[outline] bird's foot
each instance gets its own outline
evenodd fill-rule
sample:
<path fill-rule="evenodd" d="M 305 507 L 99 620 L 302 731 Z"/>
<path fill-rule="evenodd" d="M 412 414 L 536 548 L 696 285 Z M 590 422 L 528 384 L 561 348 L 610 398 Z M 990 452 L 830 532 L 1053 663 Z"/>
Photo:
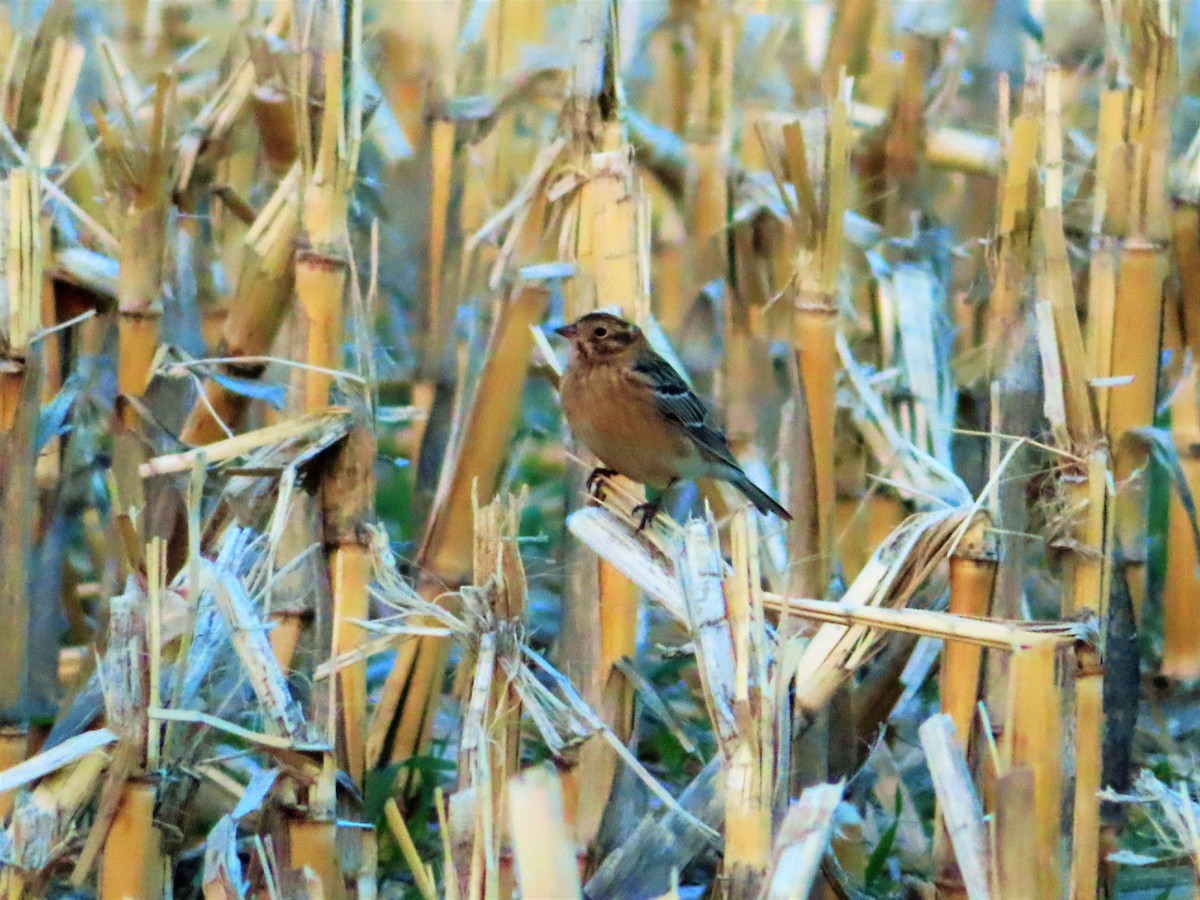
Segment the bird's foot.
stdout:
<path fill-rule="evenodd" d="M 586 481 L 586 489 L 589 494 L 596 496 L 601 480 L 606 478 L 610 478 L 618 474 L 617 470 L 601 467 L 597 467 L 591 472 Z"/>
<path fill-rule="evenodd" d="M 631 511 L 633 515 L 641 517 L 635 533 L 639 534 L 645 530 L 653 521 L 659 512 L 662 504 L 661 497 L 657 500 L 636 505 Z"/>

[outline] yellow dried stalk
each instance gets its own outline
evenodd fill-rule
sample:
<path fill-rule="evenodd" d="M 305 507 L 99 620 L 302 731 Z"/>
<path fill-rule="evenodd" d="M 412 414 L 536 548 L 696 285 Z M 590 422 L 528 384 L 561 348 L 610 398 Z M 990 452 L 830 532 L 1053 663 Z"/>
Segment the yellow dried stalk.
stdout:
<path fill-rule="evenodd" d="M 367 639 L 362 623 L 370 619 L 368 589 L 372 566 L 369 526 L 374 520 L 376 441 L 373 426 L 363 409 L 357 415 L 353 427 L 333 453 L 321 482 L 323 532 L 322 537 L 328 552 L 329 577 L 333 595 L 332 656 L 338 657 L 361 645 Z M 338 670 L 335 703 L 340 712 L 337 743 L 343 755 L 344 768 L 359 784 L 363 780 L 366 762 L 367 705 L 366 660 Z"/>
<path fill-rule="evenodd" d="M 53 163 L 57 155 L 72 102 L 72 98 L 80 75 L 85 54 L 83 47 L 77 43 L 56 36 L 51 49 L 51 60 L 42 92 L 37 121 L 29 140 L 31 155 L 40 169 L 48 169 Z"/>
<path fill-rule="evenodd" d="M 449 643 L 441 638 L 421 638 L 405 643 L 400 649 L 370 720 L 366 745 L 368 768 L 399 762 L 420 752 L 432 733 L 433 713 L 442 690 Z M 445 594 L 441 584 L 427 583 L 420 586 L 421 596 L 435 603 Z"/>
<path fill-rule="evenodd" d="M 240 278 L 246 253 L 246 235 L 259 214 L 243 199 L 251 194 L 256 179 L 257 143 L 248 129 L 236 129 L 231 137 L 232 145 L 228 154 L 217 162 L 213 188 L 214 200 L 210 208 L 210 222 L 215 252 L 223 272 Z M 220 331 L 228 317 L 229 305 L 233 297 L 232 292 L 220 297 L 219 303 L 208 308 L 203 319 L 205 346 L 216 347 L 220 339 Z"/>
<path fill-rule="evenodd" d="M 963 523 L 964 510 L 941 510 L 911 517 L 876 552 L 863 571 L 847 591 L 840 605 L 852 610 L 859 608 L 881 613 L 884 606 L 902 606 L 936 564 L 948 554 Z M 796 663 L 794 697 L 795 710 L 810 716 L 825 708 L 833 694 L 866 659 L 874 643 L 881 636 L 868 626 L 826 624 L 821 627 L 805 646 Z M 772 605 L 770 595 L 764 597 L 764 603 Z M 795 605 L 788 601 L 787 608 L 790 613 Z"/>
<path fill-rule="evenodd" d="M 499 0 L 492 8 L 485 27 L 486 81 L 487 85 L 499 85 L 524 76 L 522 54 L 525 47 L 546 45 L 551 4 L 543 0 Z M 528 169 L 541 148 L 539 139 L 529 131 L 520 114 L 502 117 L 477 147 L 486 160 L 487 178 L 491 197 L 507 197 Z"/>
<path fill-rule="evenodd" d="M 1112 269 L 1105 264 L 1106 245 L 1094 246 L 1090 287 L 1087 347 L 1083 346 L 1073 295 L 1061 215 L 1061 178 L 1055 178 L 1046 185 L 1040 220 L 1044 251 L 1040 276 L 1041 292 L 1049 298 L 1051 312 L 1040 335 L 1045 373 L 1059 373 L 1055 378 L 1047 377 L 1047 410 L 1052 399 L 1058 403 L 1056 436 L 1060 446 L 1079 456 L 1079 462 L 1063 469 L 1061 476 L 1070 516 L 1072 545 L 1063 569 L 1063 616 L 1076 617 L 1089 608 L 1106 620 L 1110 559 L 1107 537 L 1110 484 L 1107 450 L 1100 438 L 1106 415 L 1112 415 L 1106 399 L 1095 396 L 1085 380 L 1088 372 L 1100 377 L 1111 374 L 1105 354 L 1112 345 Z M 1014 729 L 1034 739 L 1029 753 L 1011 758 L 1011 765 L 1028 762 L 1034 770 L 1038 844 L 1059 834 L 1057 810 L 1052 814 L 1048 807 L 1061 796 L 1061 771 L 1056 760 L 1047 759 L 1043 735 L 1036 734 L 1044 718 L 1061 731 L 1055 708 L 1033 709 L 1030 704 L 1042 705 L 1057 699 L 1052 658 L 1017 654 L 1011 664 L 1009 705 L 1031 719 L 1025 724 L 1011 723 L 1005 735 L 1006 747 L 1016 746 L 1022 738 L 1009 739 Z M 1061 169 L 1060 76 L 1057 68 L 1045 72 L 1045 129 L 1042 152 L 1054 170 Z M 1084 766 L 1098 764 L 1099 732 L 1083 731 L 1075 748 Z M 1099 778 L 1099 770 L 1082 772 L 1075 797 L 1082 810 L 1090 810 L 1093 801 L 1082 794 L 1092 778 Z M 1077 823 L 1076 836 L 1086 847 L 1099 836 L 1085 831 L 1099 826 L 1085 814 Z M 1100 171 L 1095 185 L 1098 198 L 1104 196 L 1109 188 Z M 1030 673 L 1031 659 L 1050 669 Z M 1051 693 L 1018 699 L 1021 694 L 1042 689 Z M 1053 889 L 1043 876 L 1039 877 L 1041 894 Z M 1039 674 L 1051 679 L 1045 686 L 1032 685 Z M 1101 683 L 1095 680 L 1088 688 L 1099 692 Z"/>
<path fill-rule="evenodd" d="M 1114 335 L 1145 334 L 1154 338 L 1140 341 L 1114 340 L 1109 377 L 1133 377 L 1131 382 L 1116 388 L 1109 411 L 1108 438 L 1112 453 L 1112 470 L 1118 489 L 1114 512 L 1116 547 L 1136 611 L 1140 609 L 1145 596 L 1145 577 L 1148 499 L 1145 471 L 1149 451 L 1144 443 L 1131 439 L 1131 431 L 1153 425 L 1157 387 L 1163 302 L 1163 288 L 1166 269 L 1164 250 L 1134 238 L 1122 240 L 1118 256 L 1116 297 L 1112 328 Z"/>
<path fill-rule="evenodd" d="M 417 851 L 402 815 L 394 799 L 388 797 L 384 807 L 387 822 L 399 846 L 423 900 L 437 900 L 438 896 L 435 885 Z"/>
<path fill-rule="evenodd" d="M 516 543 L 520 511 L 527 497 L 524 491 L 521 496 L 499 495 L 485 507 L 475 507 L 474 576 L 475 589 L 464 588 L 464 602 L 481 632 L 473 661 L 469 656 L 464 671 L 475 671 L 464 705 L 465 711 L 458 766 L 461 803 L 473 806 L 471 831 L 473 850 L 471 860 L 483 860 L 483 871 L 472 863 L 472 886 L 478 881 L 488 897 L 511 894 L 499 862 L 506 836 L 504 814 L 510 803 L 505 793 L 520 765 L 521 699 L 508 673 L 520 662 L 515 641 L 525 626 L 526 585 L 525 575 Z M 473 889 L 470 896 L 481 896 Z"/>
<path fill-rule="evenodd" d="M 1031 178 L 1039 141 L 1039 119 L 1031 114 L 1022 114 L 1016 118 L 1008 129 L 1008 144 L 1002 176 L 998 183 L 999 199 L 997 228 L 992 240 L 996 241 L 994 285 L 985 337 L 994 372 L 998 370 L 1007 354 L 1008 336 L 1017 320 L 1021 289 L 1030 250 L 1029 207 Z"/>
<path fill-rule="evenodd" d="M 942 612 L 880 606 L 877 598 L 889 592 L 905 600 L 926 573 L 942 560 L 951 543 L 946 537 L 960 523 L 906 523 L 877 551 L 868 570 L 864 570 L 842 603 L 762 593 L 763 606 L 771 611 L 845 627 L 858 627 L 974 643 L 986 647 L 1009 650 L 1040 646 L 1065 647 L 1086 636 L 1086 626 L 1070 623 L 1031 623 L 967 618 Z M 607 508 L 588 507 L 571 515 L 567 524 L 573 535 L 615 566 L 682 625 L 690 621 L 674 568 L 664 563 L 665 555 L 675 552 L 666 540 L 653 552 L 630 534 L 629 501 L 619 515 Z M 911 545 L 914 530 L 933 530 L 928 543 L 941 549 L 915 554 L 911 572 L 902 576 L 903 548 Z M 605 503 L 616 506 L 615 496 Z M 865 605 L 861 597 L 872 599 Z"/>
<path fill-rule="evenodd" d="M 179 142 L 177 167 L 179 191 L 187 190 L 197 166 L 206 150 L 212 148 L 224 149 L 231 134 L 237 125 L 248 102 L 257 99 L 259 90 L 255 82 L 263 78 L 252 57 L 239 62 L 209 98 Z M 286 172 L 295 157 L 295 127 L 290 116 L 282 124 L 279 119 L 272 120 L 269 128 L 262 128 L 263 122 L 259 120 L 264 149 L 269 163 L 278 163 L 279 155 L 274 151 L 287 133 L 292 136 L 292 155 L 275 171 Z M 290 22 L 286 13 L 272 18 L 256 37 L 260 48 L 270 48 L 284 37 Z M 277 5 L 276 10 L 286 10 L 287 6 Z M 281 124 L 291 125 L 286 130 Z"/>
<path fill-rule="evenodd" d="M 769 651 L 758 561 L 759 542 L 755 519 L 743 508 L 736 513 L 730 530 L 732 570 L 724 585 L 727 623 L 732 641 L 733 669 L 732 709 L 739 733 L 725 759 L 725 871 L 731 896 L 754 896 L 765 878 L 770 861 L 772 829 L 772 796 L 776 780 L 775 685 L 768 680 Z M 711 669 L 706 655 L 700 660 Z"/>
<path fill-rule="evenodd" d="M 371 556 L 368 548 L 354 543 L 347 543 L 330 549 L 329 564 L 333 597 L 333 655 L 350 652 L 366 638 L 362 628 L 358 623 L 369 619 L 368 585 L 370 578 Z M 338 674 L 338 704 L 341 714 L 340 730 L 348 774 L 359 784 L 365 775 L 367 718 L 366 661 L 342 668 Z"/>
<path fill-rule="evenodd" d="M 653 279 L 651 292 L 654 314 L 668 337 L 674 341 L 679 338 L 686 314 L 690 307 L 689 298 L 685 293 L 685 285 L 690 283 L 685 273 L 687 234 L 677 208 L 664 192 L 658 189 L 657 183 L 652 181 L 647 185 L 653 216 L 657 223 L 654 234 L 653 255 L 651 270 Z"/>
<path fill-rule="evenodd" d="M 0 773 L 7 773 L 26 759 L 29 743 L 28 729 L 23 726 L 6 726 L 0 729 Z M 0 793 L 0 822 L 6 822 L 17 799 L 16 795 L 11 789 Z"/>
<path fill-rule="evenodd" d="M 560 782 L 554 773 L 545 768 L 535 768 L 509 780 L 508 807 L 517 873 L 522 896 L 566 898 L 582 896 L 575 851 L 567 838 L 569 832 L 565 822 Z"/>
<path fill-rule="evenodd" d="M 1175 13 L 1168 6 L 1144 2 L 1127 8 L 1133 88 L 1124 90 L 1125 97 L 1109 99 L 1097 148 L 1098 164 L 1108 167 L 1097 178 L 1108 175 L 1103 207 L 1095 216 L 1105 233 L 1119 239 L 1112 316 L 1098 325 L 1115 336 L 1104 341 L 1112 353 L 1093 374 L 1098 378 L 1133 378 L 1116 388 L 1108 409 L 1107 436 L 1112 455 L 1112 473 L 1118 487 L 1114 508 L 1116 551 L 1136 611 L 1140 610 L 1146 591 L 1145 577 L 1148 501 L 1144 470 L 1149 455 L 1143 443 L 1128 439 L 1129 431 L 1153 424 L 1163 317 L 1163 289 L 1168 260 L 1166 242 L 1171 232 L 1165 185 L 1170 137 L 1170 114 L 1176 91 Z M 1114 337 L 1127 334 L 1153 335 L 1153 340 L 1123 341 Z"/>
<path fill-rule="evenodd" d="M 26 368 L 24 363 L 31 339 L 42 325 L 42 276 L 43 260 L 40 217 L 40 178 L 36 170 L 20 168 L 12 170 L 0 184 L 0 254 L 3 262 L 4 276 L 3 291 L 0 295 L 0 433 L 11 431 L 15 425 Z"/>
<path fill-rule="evenodd" d="M 305 348 L 304 362 L 311 368 L 299 369 L 294 387 L 300 394 L 300 408 L 311 413 L 328 407 L 333 378 L 329 370 L 340 370 L 344 318 L 343 303 L 347 269 L 346 251 L 348 203 L 356 174 L 361 138 L 361 99 L 353 78 L 349 99 L 343 95 L 343 58 L 356 61 L 361 48 L 354 42 L 343 48 L 343 25 L 361 41 L 361 3 L 347 6 L 348 21 L 343 24 L 337 3 L 329 2 L 319 9 L 322 32 L 316 57 L 323 86 L 319 136 L 314 156 L 303 158 L 304 182 L 301 212 L 300 246 L 296 254 L 295 284 L 300 338 Z M 308 102 L 302 106 L 302 128 L 308 128 Z"/>
<path fill-rule="evenodd" d="M 1038 273 L 1040 295 L 1047 297 L 1053 325 L 1053 339 L 1048 349 L 1042 341 L 1043 359 L 1057 359 L 1064 377 L 1059 382 L 1056 393 L 1063 410 L 1060 427 L 1065 427 L 1073 439 L 1087 447 L 1095 432 L 1095 420 L 1086 380 L 1078 375 L 1087 372 L 1087 364 L 1074 296 L 1063 227 L 1061 206 L 1046 206 L 1039 213 L 1040 232 L 1043 242 L 1043 259 Z M 1055 393 L 1053 385 L 1048 391 L 1048 397 Z"/>
<path fill-rule="evenodd" d="M 1032 898 L 1037 896 L 1037 868 L 1030 862 L 1035 858 L 1038 834 L 1029 824 L 1035 819 L 1034 778 L 1032 770 L 1027 766 L 1018 766 L 997 774 L 994 786 L 994 799 L 990 805 L 994 808 L 995 826 L 993 873 L 996 896 L 1000 898 Z"/>
<path fill-rule="evenodd" d="M 1127 211 L 1138 215 L 1129 217 L 1133 228 L 1128 234 L 1138 235 L 1159 245 L 1170 237 L 1169 206 L 1166 189 L 1170 140 L 1170 121 L 1178 89 L 1179 66 L 1176 47 L 1179 11 L 1168 5 L 1141 0 L 1126 7 L 1132 78 L 1140 102 L 1130 102 L 1131 117 L 1128 126 L 1128 142 L 1136 148 L 1137 173 L 1133 176 Z"/>
<path fill-rule="evenodd" d="M 39 321 L 58 324 L 58 291 L 51 272 L 53 261 L 53 219 L 49 211 L 42 211 L 39 223 L 42 264 L 38 267 L 41 280 Z M 41 404 L 51 403 L 63 386 L 64 371 L 62 342 L 55 337 L 42 341 L 43 377 L 41 381 Z M 44 504 L 52 494 L 47 493 L 55 488 L 61 474 L 62 440 L 55 435 L 40 448 L 36 464 L 36 479 L 41 495 L 40 499 Z M 45 120 L 45 101 L 40 112 L 40 122 Z M 47 140 L 57 140 L 61 134 L 61 127 L 58 133 L 51 135 Z M 49 94 L 44 94 L 42 100 L 47 101 Z M 46 126 L 53 130 L 54 122 Z M 57 151 L 56 145 L 50 155 Z"/>
<path fill-rule="evenodd" d="M 1186 204 L 1180 203 L 1174 211 L 1172 247 L 1174 261 L 1180 284 L 1180 299 L 1186 345 L 1194 355 L 1200 353 L 1200 206 L 1193 203 Z"/>
<path fill-rule="evenodd" d="M 729 174 L 732 152 L 733 126 L 732 13 L 710 5 L 697 7 L 690 22 L 694 45 L 685 133 L 690 164 L 684 199 L 687 229 L 685 297 L 696 297 L 706 283 L 725 277 L 729 218 Z M 769 359 L 754 328 L 755 317 L 742 293 L 729 291 L 727 299 L 722 386 L 725 428 L 732 450 L 743 464 L 754 464 L 758 387 L 769 379 Z"/>
<path fill-rule="evenodd" d="M 619 307 L 627 316 L 645 324 L 648 313 L 649 232 L 644 187 L 632 164 L 632 150 L 623 126 L 616 119 L 602 120 L 599 98 L 603 90 L 616 87 L 606 82 L 605 55 L 613 66 L 620 55 L 608 5 L 577 3 L 580 30 L 573 89 L 564 112 L 574 145 L 578 184 L 566 207 L 559 239 L 559 257 L 576 262 L 577 273 L 565 286 L 564 314 L 569 321 L 598 307 Z M 632 687 L 613 664 L 622 657 L 635 655 L 639 594 L 634 584 L 602 562 L 596 575 L 592 575 L 593 560 L 585 553 L 575 555 L 564 601 L 563 637 L 573 648 L 572 680 L 582 687 L 583 697 L 625 741 L 632 727 Z M 578 766 L 568 777 L 567 792 L 576 796 L 574 828 L 579 843 L 589 846 L 597 835 L 615 774 L 616 760 L 602 742 L 593 739 L 582 747 Z M 582 483 L 582 466 L 569 465 L 568 484 Z"/>
<path fill-rule="evenodd" d="M 1194 355 L 1200 354 L 1200 134 L 1191 144 L 1172 172 L 1172 188 L 1175 201 L 1171 221 L 1171 242 L 1172 260 L 1178 277 L 1184 342 Z"/>
<path fill-rule="evenodd" d="M 146 778 L 127 781 L 124 787 L 104 845 L 104 856 L 100 874 L 98 895 L 101 900 L 157 900 L 163 896 L 167 862 L 163 856 L 161 835 L 154 823 L 154 810 L 157 788 L 156 780 Z"/>
<path fill-rule="evenodd" d="M 342 874 L 338 862 L 339 856 L 336 844 L 336 821 L 322 818 L 294 818 L 288 822 L 288 832 L 291 869 L 300 875 L 311 873 L 324 900 L 347 900 L 347 894 Z"/>
<path fill-rule="evenodd" d="M 429 341 L 424 356 L 429 378 L 440 368 L 449 337 L 449 314 L 443 299 L 446 250 L 451 184 L 454 167 L 454 145 L 455 125 L 450 121 L 436 120 L 431 127 L 430 140 L 430 215 L 428 233 L 428 270 L 425 276 L 428 280 L 426 323 L 425 332 Z"/>
<path fill-rule="evenodd" d="M 951 556 L 949 566 L 950 594 L 949 613 L 981 619 L 989 614 L 997 564 L 994 540 L 988 533 L 989 524 L 985 516 L 979 516 L 965 533 Z M 964 642 L 950 641 L 944 648 L 941 666 L 940 695 L 942 711 L 950 716 L 966 754 L 969 750 L 979 692 L 983 657 L 982 648 Z"/>
<path fill-rule="evenodd" d="M 70 878 L 72 885 L 79 886 L 86 882 L 105 844 L 110 826 L 115 816 L 124 793 L 124 787 L 134 773 L 142 754 L 136 744 L 123 740 L 117 744 L 102 787 L 94 821 L 76 861 Z"/>
<path fill-rule="evenodd" d="M 542 320 L 550 296 L 544 286 L 528 282 L 519 286 L 507 300 L 500 303 L 472 407 L 451 451 L 456 464 L 443 467 L 430 521 L 419 556 L 441 578 L 452 583 L 463 579 L 470 567 L 473 528 L 472 494 L 489 497 L 494 489 L 522 399 L 519 385 L 523 383 L 533 349 L 530 327 Z"/>
<path fill-rule="evenodd" d="M 24 673 L 28 673 L 27 634 L 30 618 L 27 571 L 32 555 L 37 508 L 37 459 L 36 444 L 44 368 L 39 346 L 32 341 L 42 326 L 43 254 L 41 236 L 39 175 L 35 169 L 17 168 L 0 183 L 0 263 L 3 267 L 3 279 L 0 283 L 0 612 L 11 629 L 10 639 L 0 643 L 0 666 L 15 676 L 4 680 L 0 690 L 0 723 L 19 724 L 25 719 L 20 708 Z"/>
<path fill-rule="evenodd" d="M 851 0 L 837 5 L 830 33 L 830 41 L 825 53 L 822 68 L 822 79 L 825 85 L 835 85 L 843 70 L 853 76 L 862 74 L 868 67 L 870 39 L 878 12 L 876 0 Z"/>
<path fill-rule="evenodd" d="M 1093 611 L 1101 622 L 1106 622 L 1112 563 L 1110 538 L 1114 523 L 1107 517 L 1113 491 L 1111 477 L 1108 469 L 1109 455 L 1104 447 L 1096 447 L 1083 461 L 1081 476 L 1064 475 L 1068 499 L 1076 513 L 1074 535 L 1075 545 L 1064 573 L 1063 617 L 1075 617 L 1087 610 Z"/>
<path fill-rule="evenodd" d="M 1200 591 L 1199 562 L 1189 514 L 1177 492 L 1171 492 L 1168 527 L 1167 571 L 1163 587 L 1163 645 L 1162 674 L 1166 677 L 1189 681 L 1200 675 L 1200 611 L 1197 607 Z M 1177 390 L 1171 404 L 1171 429 L 1183 473 L 1194 498 L 1200 490 L 1200 410 L 1198 406 L 1198 368 L 1194 363 Z"/>
<path fill-rule="evenodd" d="M 1062 741 L 1063 737 L 1062 702 L 1056 671 L 1056 650 L 1051 644 L 1021 650 L 1014 654 L 1010 663 L 1009 707 L 1001 747 L 1001 756 L 1006 768 L 1029 766 L 1034 776 L 1034 821 L 1028 826 L 1036 836 L 1035 867 L 1037 871 L 1037 898 L 1056 898 L 1060 896 L 1062 871 L 1060 844 L 1062 801 Z"/>
<path fill-rule="evenodd" d="M 842 77 L 830 104 L 823 136 L 825 143 L 819 158 L 823 160 L 817 187 L 813 185 L 801 123 L 791 122 L 782 129 L 788 176 L 796 193 L 798 207 L 792 218 L 800 243 L 795 268 L 793 343 L 795 347 L 802 403 L 798 402 L 796 424 L 804 440 L 802 452 L 809 462 L 792 470 L 793 485 L 788 494 L 796 520 L 792 527 L 791 556 L 802 561 L 792 588 L 811 597 L 824 595 L 830 574 L 836 494 L 834 472 L 834 426 L 836 415 L 836 375 L 838 368 L 836 291 L 840 270 L 844 216 L 848 199 L 850 138 L 848 116 L 852 81 Z M 818 186 L 822 202 L 817 205 Z"/>
<path fill-rule="evenodd" d="M 853 581 L 861 571 L 875 546 L 868 535 L 869 498 L 873 496 L 867 490 L 867 454 L 864 446 L 839 434 L 837 477 L 837 497 L 834 516 L 835 541 L 833 549 L 846 581 Z M 781 425 L 789 430 L 790 423 L 785 418 Z"/>
<path fill-rule="evenodd" d="M 222 358 L 257 357 L 268 351 L 291 304 L 295 271 L 293 252 L 299 228 L 301 170 L 297 163 L 280 183 L 246 234 L 236 291 L 230 301 L 217 353 Z M 210 444 L 229 435 L 227 430 L 238 427 L 248 403 L 247 398 L 230 390 L 215 380 L 209 380 L 205 387 L 205 399 L 197 402 L 180 435 L 184 442 L 196 445 Z M 242 378 L 258 378 L 266 366 L 259 360 L 244 363 L 228 362 L 220 365 L 227 375 Z"/>
<path fill-rule="evenodd" d="M 582 181 L 575 195 L 571 217 L 576 225 L 573 231 L 563 230 L 561 247 L 565 256 L 578 264 L 580 274 L 568 284 L 566 317 L 573 319 L 596 308 L 619 307 L 628 315 L 639 313 L 645 293 L 642 258 L 645 235 L 639 217 L 641 182 L 633 170 L 630 145 L 622 142 L 623 134 L 619 128 L 611 125 L 606 127 L 600 149 L 584 156 Z"/>
<path fill-rule="evenodd" d="M 302 58 L 299 75 L 302 190 L 295 267 L 296 312 L 294 340 L 306 365 L 293 371 L 291 405 L 313 414 L 330 407 L 334 373 L 341 370 L 342 340 L 345 328 L 349 204 L 361 146 L 362 86 L 353 76 L 344 84 L 343 69 L 354 73 L 361 57 L 362 5 L 329 3 L 313 6 L 317 47 Z M 322 477 L 322 515 L 332 597 L 333 657 L 351 649 L 368 614 L 369 553 L 365 523 L 372 516 L 375 448 L 364 409 L 357 412 L 355 425 Z M 366 701 L 365 662 L 339 670 L 331 708 L 341 711 L 330 724 L 346 770 L 359 782 L 366 771 Z M 329 803 L 311 804 L 305 819 L 292 822 L 293 839 L 300 834 L 325 890 L 344 895 L 337 856 L 332 847 L 335 825 Z M 314 85 L 320 86 L 320 123 L 311 123 Z M 324 765 L 332 794 L 332 759 L 327 755 Z"/>
<path fill-rule="evenodd" d="M 1102 765 L 1101 752 L 1104 721 L 1103 700 L 1103 670 L 1098 653 L 1091 647 L 1079 645 L 1075 653 L 1074 692 L 1075 715 L 1074 730 L 1075 756 L 1075 778 L 1069 891 L 1072 900 L 1089 900 L 1097 895 L 1101 858 L 1100 835 L 1100 798 Z"/>
<path fill-rule="evenodd" d="M 431 574 L 419 589 L 431 599 L 441 594 L 445 585 L 463 584 L 470 572 L 473 545 L 472 496 L 490 496 L 496 485 L 522 396 L 515 386 L 524 382 L 532 351 L 531 325 L 542 318 L 549 295 L 541 285 L 523 284 L 499 307 L 488 350 L 469 413 L 449 452 L 419 556 L 423 570 Z M 402 759 L 417 749 L 429 727 L 430 695 L 418 691 L 440 686 L 448 644 L 439 639 L 413 641 L 401 650 L 372 718 L 367 758 L 375 765 L 394 716 L 402 722 L 394 738 L 392 759 Z M 404 709 L 398 708 L 402 695 L 406 697 Z"/>
<path fill-rule="evenodd" d="M 300 144 L 296 119 L 296 108 L 283 85 L 272 80 L 254 87 L 251 97 L 251 107 L 265 158 L 272 170 L 279 174 L 287 172 L 296 161 Z"/>
<path fill-rule="evenodd" d="M 1071 545 L 1063 566 L 1063 614 L 1073 618 L 1090 609 L 1107 622 L 1108 579 L 1111 562 L 1108 539 L 1111 486 L 1108 449 L 1100 435 L 1113 433 L 1112 417 L 1127 399 L 1122 394 L 1111 400 L 1104 380 L 1114 374 L 1112 363 L 1119 289 L 1108 239 L 1097 237 L 1093 240 L 1088 299 L 1088 328 L 1086 346 L 1080 332 L 1062 226 L 1061 74 L 1054 67 L 1044 73 L 1043 155 L 1050 174 L 1044 182 L 1044 204 L 1039 218 L 1044 255 L 1039 273 L 1040 293 L 1049 300 L 1038 308 L 1047 408 L 1059 446 L 1077 456 L 1078 461 L 1063 466 L 1060 476 L 1068 509 Z M 1033 774 L 1030 792 L 1038 866 L 1032 878 L 1016 868 L 1016 857 L 1031 844 L 1014 819 L 1024 811 L 1020 789 L 1012 798 L 995 798 L 1000 828 L 998 876 L 1006 897 L 1036 881 L 1035 896 L 1059 896 L 1058 853 L 1062 768 L 1058 737 L 1062 732 L 1052 649 L 1018 652 L 1010 662 L 1008 712 L 1002 746 L 1008 757 L 999 778 L 1016 778 L 1015 789 L 1021 788 L 1023 765 Z M 1074 896 L 1092 896 L 1099 852 L 1099 812 L 1096 792 L 1100 775 L 1100 716 L 1102 680 L 1094 671 L 1077 680 L 1075 818 L 1071 883 Z M 1116 180 L 1111 151 L 1121 129 L 1120 109 L 1108 96 L 1102 100 L 1094 193 L 1097 203 L 1095 223 L 1098 228 Z M 1155 374 L 1150 374 L 1151 406 Z"/>
<path fill-rule="evenodd" d="M 316 414 L 301 417 L 227 438 L 216 443 L 186 451 L 154 457 L 141 465 L 137 471 L 141 478 L 191 471 L 196 464 L 211 465 L 249 455 L 261 450 L 285 450 L 290 447 L 304 447 L 309 441 L 322 446 L 328 446 L 338 441 L 350 430 L 352 424 L 351 413 L 347 408 L 333 407 Z"/>
<path fill-rule="evenodd" d="M 107 186 L 115 204 L 118 236 L 118 321 L 120 348 L 117 383 L 122 396 L 142 397 L 152 376 L 152 363 L 158 350 L 167 221 L 171 202 L 173 150 L 176 113 L 176 82 L 165 73 L 156 79 L 152 117 L 144 129 L 137 126 L 127 82 L 131 80 L 113 45 L 102 41 L 103 57 L 112 87 L 111 109 L 126 127 L 121 129 L 98 110 L 95 116 Z M 127 425 L 133 425 L 132 409 L 127 408 L 124 418 Z"/>

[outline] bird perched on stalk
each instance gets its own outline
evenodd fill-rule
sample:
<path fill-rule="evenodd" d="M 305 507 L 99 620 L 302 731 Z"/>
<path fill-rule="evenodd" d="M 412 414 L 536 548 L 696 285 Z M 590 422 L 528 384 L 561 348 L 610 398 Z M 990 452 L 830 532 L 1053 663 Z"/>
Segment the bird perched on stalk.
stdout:
<path fill-rule="evenodd" d="M 561 380 L 561 403 L 573 435 L 601 460 L 603 467 L 595 469 L 587 481 L 591 491 L 600 477 L 621 474 L 660 491 L 657 498 L 634 509 L 640 515 L 639 532 L 649 525 L 658 512 L 668 490 L 680 479 L 716 478 L 733 484 L 764 514 L 770 512 L 791 521 L 789 512 L 750 480 L 734 459 L 723 433 L 711 426 L 706 408 L 671 365 L 652 349 L 643 332 L 635 325 L 608 313 L 591 313 L 554 331 L 572 343 L 571 358 Z"/>

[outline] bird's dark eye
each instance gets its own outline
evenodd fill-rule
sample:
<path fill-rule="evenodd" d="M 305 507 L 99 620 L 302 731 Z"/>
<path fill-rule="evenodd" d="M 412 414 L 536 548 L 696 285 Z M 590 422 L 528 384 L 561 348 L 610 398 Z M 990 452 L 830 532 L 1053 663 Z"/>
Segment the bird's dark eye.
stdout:
<path fill-rule="evenodd" d="M 595 329 L 594 334 L 595 337 L 600 338 L 607 336 L 608 330 L 604 327 L 599 327 Z"/>

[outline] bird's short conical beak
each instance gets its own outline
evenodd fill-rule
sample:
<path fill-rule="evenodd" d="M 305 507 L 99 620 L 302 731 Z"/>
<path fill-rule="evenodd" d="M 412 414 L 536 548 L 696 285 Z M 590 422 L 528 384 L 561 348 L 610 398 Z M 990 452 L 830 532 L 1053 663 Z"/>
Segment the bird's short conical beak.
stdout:
<path fill-rule="evenodd" d="M 576 324 L 569 324 L 564 326 L 554 329 L 554 333 L 563 337 L 569 340 L 574 339 L 578 331 Z"/>

